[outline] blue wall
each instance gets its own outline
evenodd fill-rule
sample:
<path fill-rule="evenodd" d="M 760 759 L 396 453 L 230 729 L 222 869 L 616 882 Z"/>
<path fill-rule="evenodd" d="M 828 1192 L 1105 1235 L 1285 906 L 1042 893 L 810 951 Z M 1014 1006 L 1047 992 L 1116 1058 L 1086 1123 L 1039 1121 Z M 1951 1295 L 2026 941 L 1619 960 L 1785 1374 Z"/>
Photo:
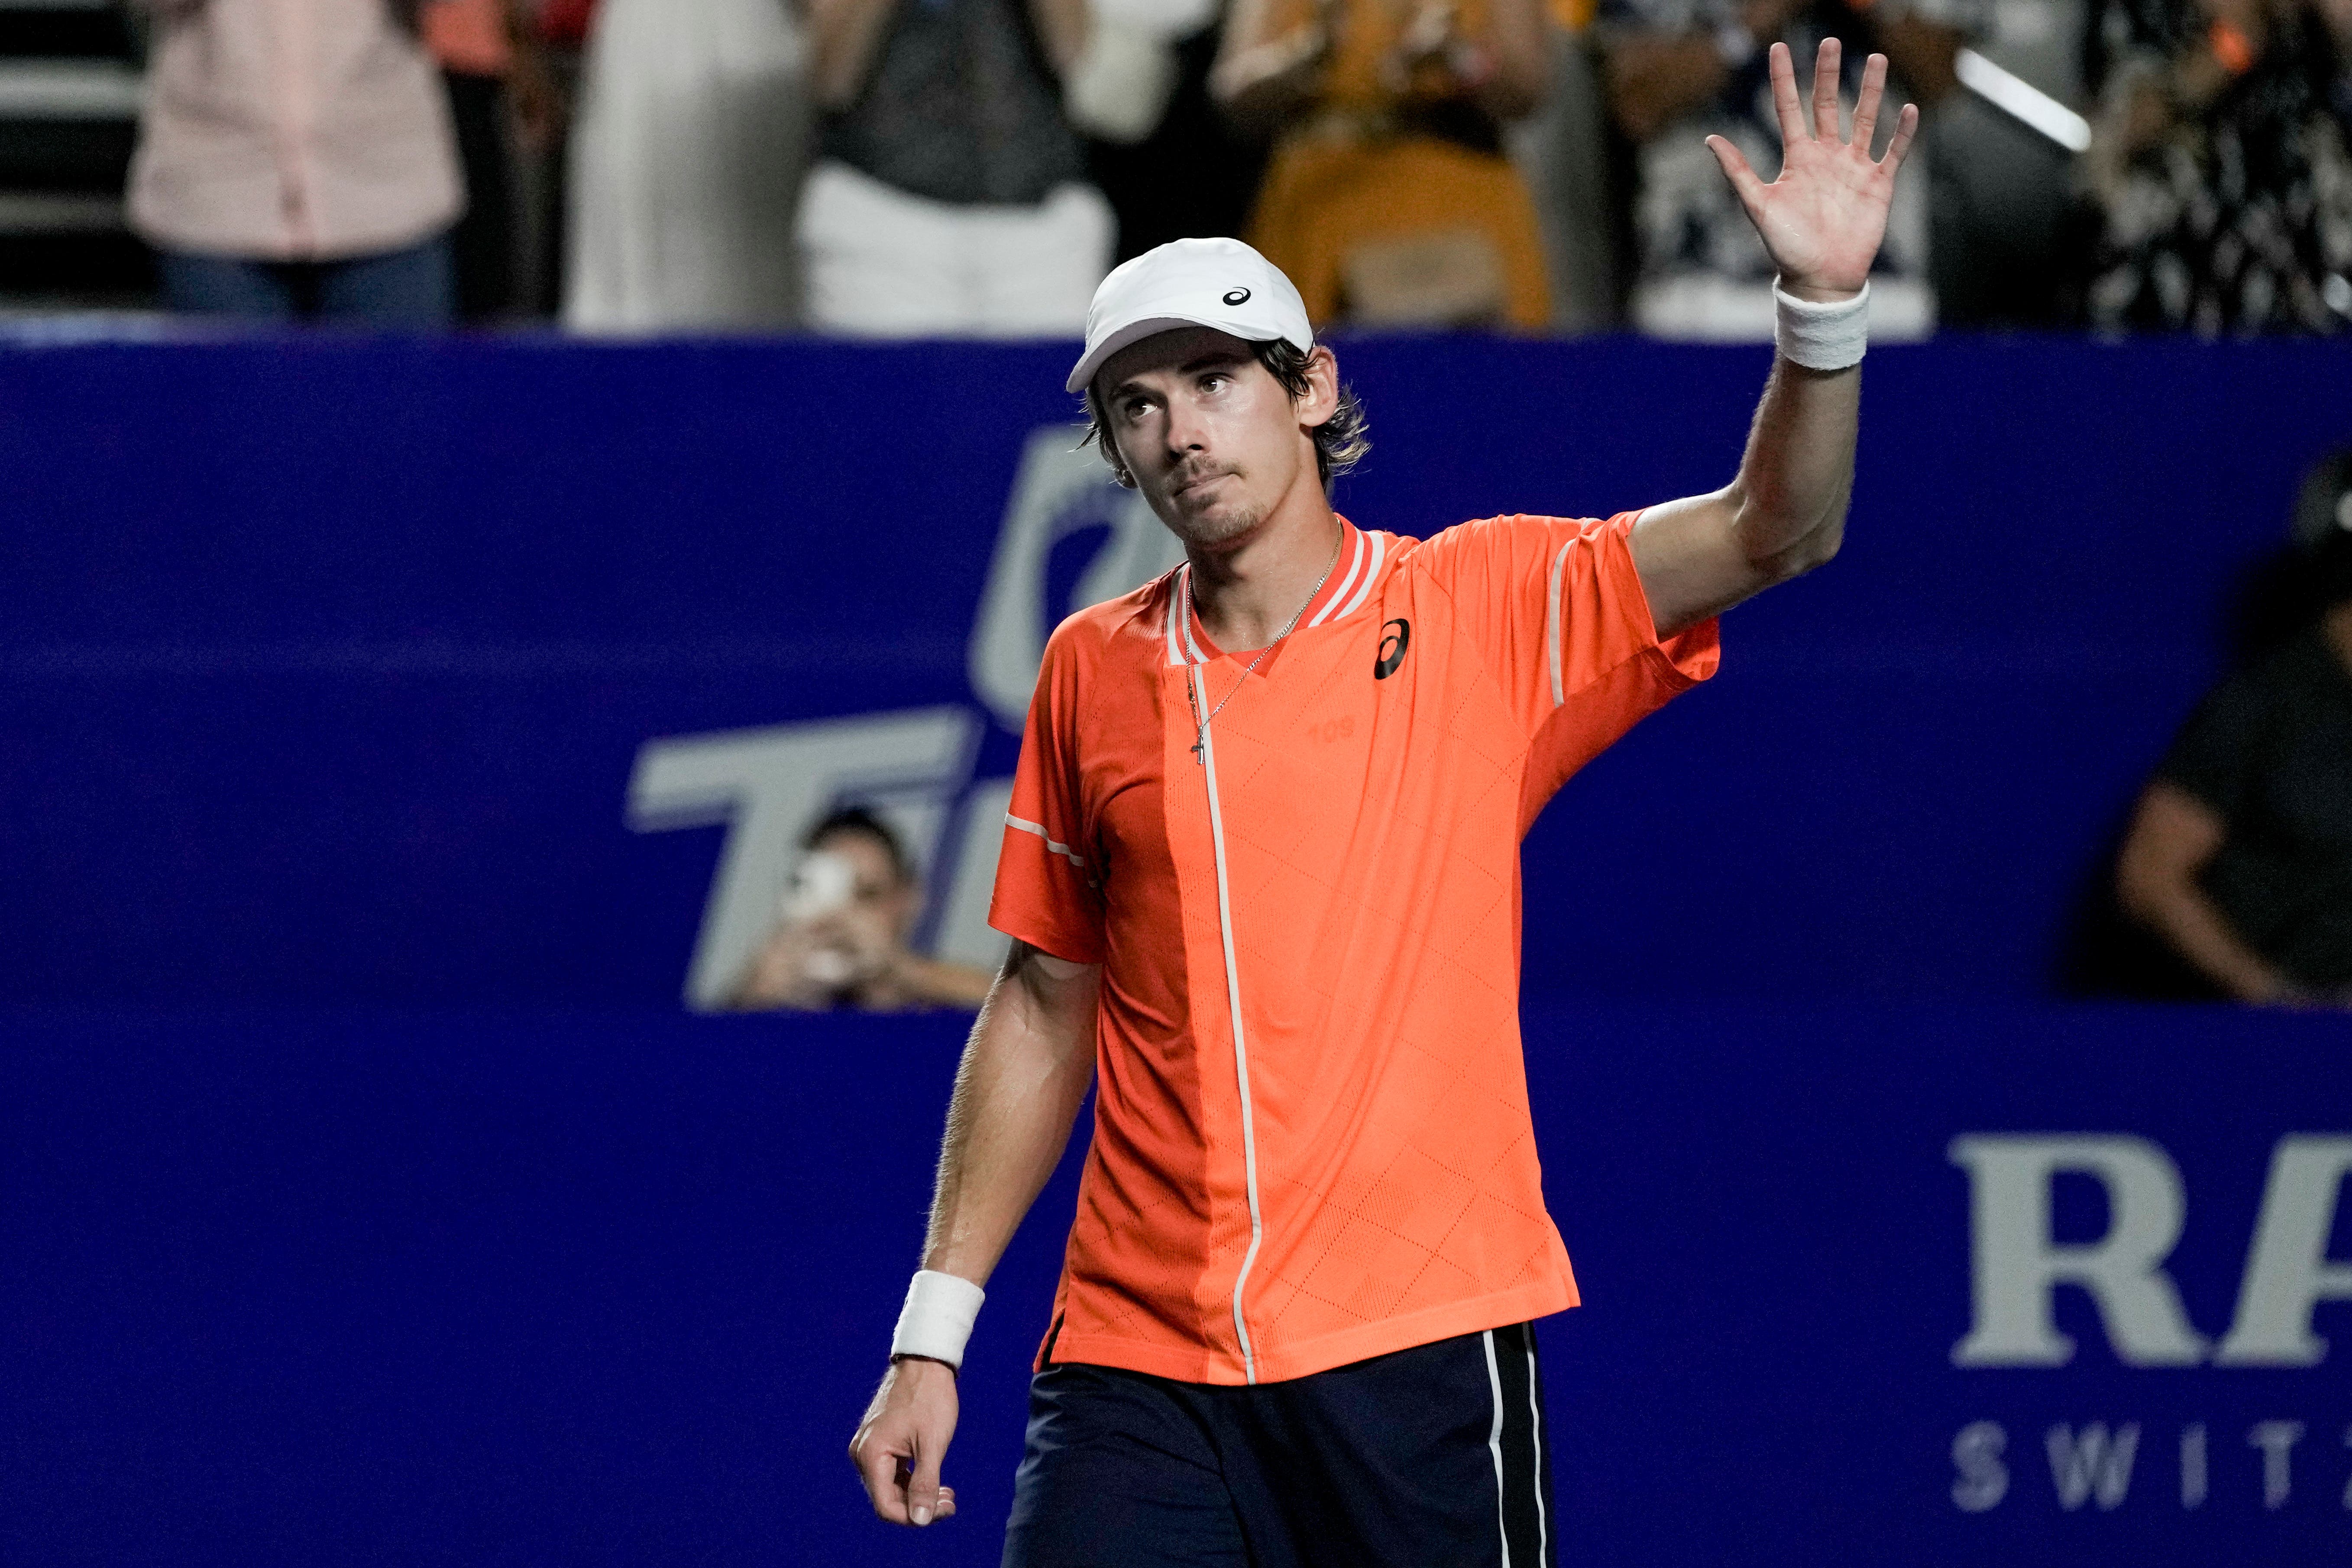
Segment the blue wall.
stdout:
<path fill-rule="evenodd" d="M 977 616 L 1028 435 L 1068 417 L 1060 349 L 301 342 L 0 353 L 0 1558 L 53 1564 L 992 1563 L 1019 1436 L 1021 1388 L 1071 1205 L 1067 1168 L 992 1283 L 951 1471 L 967 1514 L 921 1540 L 871 1524 L 842 1457 L 910 1265 L 961 1019 L 687 1018 L 677 1005 L 726 830 L 632 831 L 624 802 L 649 739 L 948 705 L 977 736 L 950 793 L 1008 773 L 1014 743 L 968 674 Z M 2017 342 L 1948 342 L 1873 354 L 1853 531 L 1837 566 L 1735 616 L 1724 669 L 1572 783 L 1528 845 L 1528 1040 L 1549 1190 L 1591 1304 L 1544 1326 L 1565 1555 L 1597 1568 L 1696 1565 L 2324 1563 L 2345 1552 L 2351 1305 L 2318 1305 L 2333 1356 L 2307 1368 L 2127 1365 L 2081 1290 L 2056 1293 L 2075 1358 L 2053 1369 L 1954 1367 L 1970 1318 L 1969 1184 L 1947 1153 L 1958 1134 L 2128 1133 L 2177 1166 L 2189 1209 L 2169 1270 L 2200 1333 L 2229 1325 L 2273 1148 L 2291 1133 L 2352 1137 L 2352 1026 L 2331 1018 L 2044 1005 L 2068 910 L 2141 777 L 2221 659 L 2221 602 L 2278 541 L 2301 468 L 2352 433 L 2352 357 L 2326 345 Z M 1765 366 L 1760 352 L 1403 340 L 1344 344 L 1379 449 L 1340 499 L 1358 521 L 1417 533 L 1500 509 L 1606 512 L 1722 482 Z M 2066 1505 L 2045 1448 L 2100 1424 L 2140 1441 L 2124 1495 Z M 2114 1219 L 2086 1176 L 2052 1188 L 2058 1240 L 2090 1242 Z M 1046 603 L 1066 600 L 1106 534 L 1078 527 L 1039 566 Z M 1955 1439 L 1992 1424 L 2005 1490 L 1956 1489 Z M 2288 1495 L 2268 1508 L 2253 1426 L 2299 1421 Z M 2182 1506 L 2178 1443 L 2192 1426 L 2210 1436 L 2209 1495 Z M 2352 1259 L 2352 1216 L 2338 1204 L 2328 1256 Z"/>
<path fill-rule="evenodd" d="M 664 1005 L 677 998 L 719 852 L 720 829 L 633 834 L 623 811 L 633 758 L 649 737 L 972 700 L 966 647 L 1024 437 L 1069 416 L 1060 347 L 309 342 L 14 349 L 0 355 L 0 1004 Z M 1528 843 L 1528 988 L 1535 998 L 2029 996 L 2046 990 L 2071 902 L 2147 766 L 2219 663 L 2219 605 L 2242 569 L 2279 540 L 2301 468 L 2352 432 L 2352 355 L 2331 344 L 2123 344 L 2023 340 L 1947 342 L 1874 353 L 1851 543 L 1835 567 L 1736 614 L 1723 673 L 1573 782 Z M 1370 404 L 1377 450 L 1340 499 L 1357 521 L 1415 534 L 1504 509 L 1601 513 L 1716 485 L 1727 477 L 1765 366 L 1761 351 L 1379 339 L 1343 346 L 1343 366 Z M 1009 773 L 1014 738 L 977 709 L 976 778 Z M 1048 563 L 1062 594 L 1100 532 L 1067 540 Z"/>
<path fill-rule="evenodd" d="M 879 1365 L 909 1268 L 960 1027 L 950 1019 L 694 1019 L 645 1016 L 256 1016 L 16 1024 L 0 1075 L 0 1556 L 12 1563 L 147 1568 L 304 1568 L 320 1563 L 993 1564 L 1019 1445 L 1026 1363 L 1043 1329 L 1072 1199 L 1068 1162 L 994 1280 L 963 1383 L 965 1413 L 947 1469 L 964 1512 L 919 1539 L 873 1522 L 843 1452 Z M 1660 1006 L 1531 1009 L 1529 1076 L 1549 1195 L 1589 1303 L 1542 1326 L 1563 1561 L 1605 1568 L 2296 1564 L 2341 1562 L 2350 1538 L 2352 1300 L 2318 1305 L 2329 1358 L 2305 1369 L 2126 1366 L 2081 1291 L 2058 1291 L 2056 1322 L 2079 1343 L 2067 1366 L 1957 1370 L 1950 1351 L 1970 1325 L 1969 1183 L 1946 1153 L 1959 1133 L 2125 1132 L 2151 1142 L 2179 1170 L 2187 1217 L 2168 1267 L 2198 1331 L 2227 1328 L 2274 1142 L 2291 1132 L 2352 1134 L 2352 1023 L 2183 1010 Z M 2063 1505 L 2044 1445 L 2095 1423 L 2140 1430 L 2124 1495 Z M 1981 1422 L 2001 1426 L 2006 1489 L 1989 1509 L 1957 1505 L 1954 1438 Z M 2287 1497 L 2267 1509 L 2254 1424 L 2300 1421 Z M 2088 1178 L 2060 1178 L 2057 1239 L 2090 1242 L 2110 1223 Z M 2208 1431 L 2208 1496 L 2181 1506 L 2179 1434 Z M 2352 1260 L 2352 1204 L 2337 1205 L 2332 1256 Z"/>

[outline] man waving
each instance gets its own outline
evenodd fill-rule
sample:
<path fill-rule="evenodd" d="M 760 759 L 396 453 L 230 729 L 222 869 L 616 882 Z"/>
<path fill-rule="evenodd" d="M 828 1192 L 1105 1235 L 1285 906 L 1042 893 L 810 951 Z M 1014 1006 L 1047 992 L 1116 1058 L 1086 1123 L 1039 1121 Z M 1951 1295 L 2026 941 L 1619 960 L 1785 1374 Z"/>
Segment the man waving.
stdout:
<path fill-rule="evenodd" d="M 1029 714 L 991 918 L 1015 943 L 961 1064 L 926 1246 L 882 1383 L 851 1449 L 878 1514 L 920 1527 L 955 1511 L 940 1468 L 957 1418 L 956 1371 L 989 1274 L 1059 1156 L 1090 1081 L 1097 1087 L 1094 1133 L 1055 1309 L 1041 1344 L 1004 1561 L 1009 1568 L 1170 1564 L 1544 1564 L 1558 1552 L 1532 1320 L 1576 1304 L 1569 1258 L 1543 1205 L 1517 1031 L 1519 839 L 1561 782 L 1653 710 L 1716 669 L 1719 613 L 1836 552 L 1852 489 L 1868 277 L 1916 111 L 1906 107 L 1883 158 L 1871 155 L 1886 63 L 1871 57 L 1849 139 L 1841 134 L 1836 41 L 1822 46 L 1809 115 L 1785 46 L 1770 60 L 1785 163 L 1767 184 L 1727 142 L 1712 143 L 1780 269 L 1780 349 L 1737 475 L 1724 489 L 1601 521 L 1503 515 L 1414 540 L 1356 528 L 1330 509 L 1328 482 L 1365 451 L 1364 418 L 1285 277 L 1230 240 L 1175 241 L 1119 268 L 1097 292 L 1070 390 L 1084 392 L 1106 459 L 1184 542 L 1188 563 L 1144 589 L 1072 616 L 1051 639 Z"/>

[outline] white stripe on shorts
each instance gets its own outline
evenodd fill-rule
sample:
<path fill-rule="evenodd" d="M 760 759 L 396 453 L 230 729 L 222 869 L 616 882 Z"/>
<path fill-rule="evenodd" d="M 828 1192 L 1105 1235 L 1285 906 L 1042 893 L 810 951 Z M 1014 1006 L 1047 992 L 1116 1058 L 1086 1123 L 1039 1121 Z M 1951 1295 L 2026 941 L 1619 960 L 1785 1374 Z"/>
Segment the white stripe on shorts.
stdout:
<path fill-rule="evenodd" d="M 1482 1336 L 1490 1383 L 1493 1408 L 1489 1443 L 1497 1487 L 1497 1516 L 1502 1568 L 1511 1568 L 1507 1513 L 1504 1501 L 1505 1485 L 1501 1441 L 1504 1420 L 1504 1402 L 1493 1331 L 1488 1330 Z"/>

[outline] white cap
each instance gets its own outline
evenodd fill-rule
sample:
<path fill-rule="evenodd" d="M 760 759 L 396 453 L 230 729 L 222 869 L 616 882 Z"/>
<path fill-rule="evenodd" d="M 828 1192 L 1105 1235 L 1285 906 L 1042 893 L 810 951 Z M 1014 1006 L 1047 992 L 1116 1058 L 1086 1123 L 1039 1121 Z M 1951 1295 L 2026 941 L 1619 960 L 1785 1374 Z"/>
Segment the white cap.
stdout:
<path fill-rule="evenodd" d="M 1106 361 L 1128 346 L 1160 332 L 1187 326 L 1205 326 L 1250 342 L 1287 341 L 1304 353 L 1315 347 L 1312 330 L 1300 293 L 1285 275 L 1248 245 L 1231 238 L 1184 238 L 1166 243 L 1116 268 L 1097 289 L 1087 315 L 1085 351 L 1068 377 L 1065 389 L 1075 394 L 1087 387 Z"/>

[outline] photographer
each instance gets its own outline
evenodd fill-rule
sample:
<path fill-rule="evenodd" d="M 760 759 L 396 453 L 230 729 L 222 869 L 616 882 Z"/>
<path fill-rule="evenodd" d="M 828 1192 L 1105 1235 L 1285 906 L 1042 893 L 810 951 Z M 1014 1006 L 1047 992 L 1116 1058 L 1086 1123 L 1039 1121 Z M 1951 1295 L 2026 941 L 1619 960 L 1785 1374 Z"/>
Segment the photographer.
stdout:
<path fill-rule="evenodd" d="M 985 1000 L 992 976 L 971 966 L 928 958 L 908 950 L 906 941 L 924 905 L 920 883 L 898 836 L 871 810 L 853 805 L 836 810 L 819 822 L 802 840 L 804 853 L 782 901 L 779 925 L 752 962 L 733 1000 L 738 1010 L 832 1010 L 896 1011 L 929 1007 L 976 1008 Z"/>

